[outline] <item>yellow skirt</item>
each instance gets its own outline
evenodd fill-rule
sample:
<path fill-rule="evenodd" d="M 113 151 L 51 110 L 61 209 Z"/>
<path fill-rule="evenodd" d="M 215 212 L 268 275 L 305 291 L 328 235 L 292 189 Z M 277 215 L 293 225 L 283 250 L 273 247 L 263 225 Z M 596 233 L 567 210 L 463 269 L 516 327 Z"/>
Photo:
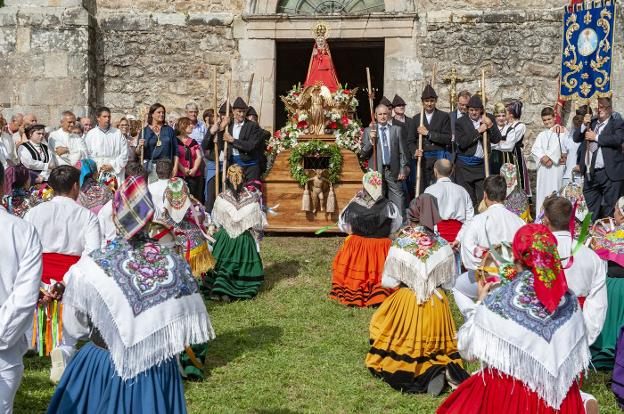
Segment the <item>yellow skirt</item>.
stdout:
<path fill-rule="evenodd" d="M 457 349 L 456 327 L 451 314 L 448 300 L 444 292 L 440 289 L 441 299 L 434 294 L 425 303 L 418 305 L 413 291 L 408 288 L 401 288 L 385 300 L 374 314 L 370 324 L 370 339 L 371 347 L 366 358 L 366 365 L 373 374 L 382 378 L 394 388 L 404 392 L 421 393 L 426 392 L 429 381 L 447 369 L 463 371 L 463 364 Z"/>

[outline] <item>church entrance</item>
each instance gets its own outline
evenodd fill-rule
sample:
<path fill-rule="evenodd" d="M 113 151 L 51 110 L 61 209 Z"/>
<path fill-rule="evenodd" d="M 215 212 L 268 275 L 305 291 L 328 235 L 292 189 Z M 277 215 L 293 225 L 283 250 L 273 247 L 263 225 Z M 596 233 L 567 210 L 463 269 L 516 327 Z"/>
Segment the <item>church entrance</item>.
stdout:
<path fill-rule="evenodd" d="M 367 83 L 365 68 L 370 67 L 372 87 L 376 92 L 375 102 L 379 101 L 383 93 L 384 73 L 384 39 L 353 40 L 349 39 L 329 39 L 328 42 L 339 81 L 343 85 L 347 84 L 348 89 L 359 87 L 356 97 L 359 102 L 357 116 L 365 127 L 370 123 L 370 113 L 366 88 Z M 285 125 L 287 116 L 284 105 L 279 96 L 286 95 L 293 85 L 305 82 L 312 50 L 313 41 L 306 40 L 277 40 L 276 44 L 275 121 L 274 125 L 276 130 Z"/>

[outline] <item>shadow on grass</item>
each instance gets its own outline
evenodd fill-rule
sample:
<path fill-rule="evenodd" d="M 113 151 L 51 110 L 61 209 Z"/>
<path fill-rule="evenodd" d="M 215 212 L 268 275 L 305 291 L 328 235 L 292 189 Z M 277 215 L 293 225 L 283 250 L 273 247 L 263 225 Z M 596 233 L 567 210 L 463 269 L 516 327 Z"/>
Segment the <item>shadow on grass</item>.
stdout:
<path fill-rule="evenodd" d="M 263 408 L 259 409 L 257 408 L 252 411 L 255 414 L 297 414 L 298 412 L 286 409 L 276 408 Z"/>
<path fill-rule="evenodd" d="M 301 266 L 300 262 L 296 260 L 285 260 L 287 261 L 274 262 L 267 265 L 264 270 L 265 272 L 265 281 L 261 289 L 263 291 L 269 291 L 278 283 L 283 280 L 296 277 L 299 273 Z"/>
<path fill-rule="evenodd" d="M 262 325 L 223 333 L 218 333 L 216 338 L 208 343 L 208 350 L 204 368 L 208 372 L 216 368 L 222 367 L 234 361 L 242 355 L 251 351 L 256 351 L 278 341 L 283 333 L 282 327 Z"/>

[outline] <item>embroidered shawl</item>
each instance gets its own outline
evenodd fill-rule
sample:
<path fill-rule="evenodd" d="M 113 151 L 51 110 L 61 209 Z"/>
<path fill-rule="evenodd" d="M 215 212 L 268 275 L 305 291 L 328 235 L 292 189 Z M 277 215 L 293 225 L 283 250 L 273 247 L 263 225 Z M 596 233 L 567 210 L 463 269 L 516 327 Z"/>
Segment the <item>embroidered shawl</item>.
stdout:
<path fill-rule="evenodd" d="M 223 227 L 231 238 L 235 238 L 250 229 L 263 229 L 267 224 L 266 217 L 262 211 L 259 199 L 259 193 L 243 188 L 239 194 L 238 200 L 232 190 L 227 190 L 218 196 L 212 210 L 211 217 L 216 224 Z"/>

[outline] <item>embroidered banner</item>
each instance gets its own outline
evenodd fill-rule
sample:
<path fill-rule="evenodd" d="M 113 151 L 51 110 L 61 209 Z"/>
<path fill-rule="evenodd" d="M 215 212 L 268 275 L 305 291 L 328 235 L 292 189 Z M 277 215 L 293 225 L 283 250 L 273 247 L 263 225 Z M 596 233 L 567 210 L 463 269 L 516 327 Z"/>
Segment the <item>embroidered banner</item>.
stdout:
<path fill-rule="evenodd" d="M 586 103 L 593 97 L 611 96 L 611 69 L 613 42 L 613 35 L 615 8 L 615 0 L 585 2 L 569 7 L 565 6 L 564 23 L 562 64 L 560 80 L 560 94 L 563 99 L 568 100 L 574 99 Z"/>

